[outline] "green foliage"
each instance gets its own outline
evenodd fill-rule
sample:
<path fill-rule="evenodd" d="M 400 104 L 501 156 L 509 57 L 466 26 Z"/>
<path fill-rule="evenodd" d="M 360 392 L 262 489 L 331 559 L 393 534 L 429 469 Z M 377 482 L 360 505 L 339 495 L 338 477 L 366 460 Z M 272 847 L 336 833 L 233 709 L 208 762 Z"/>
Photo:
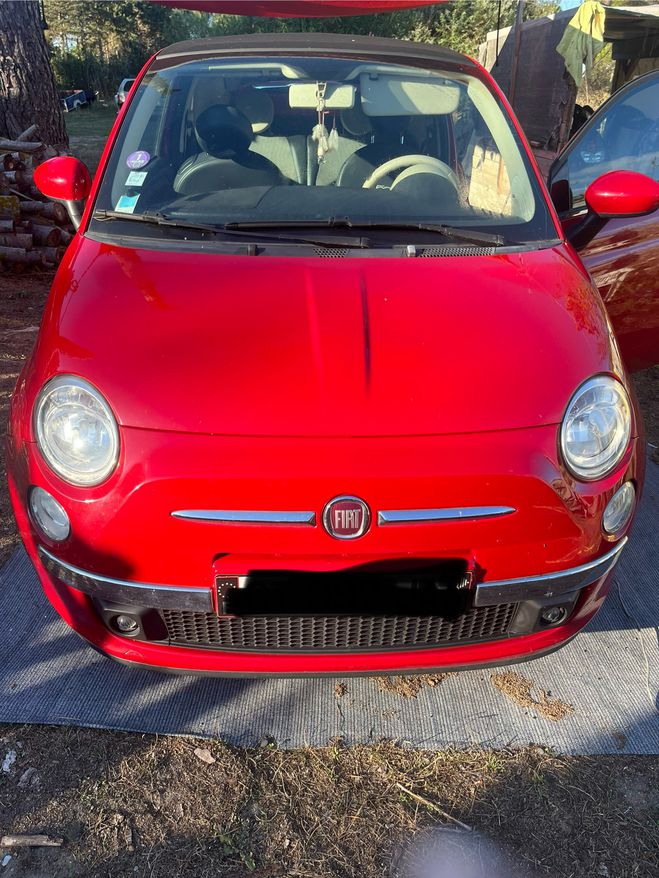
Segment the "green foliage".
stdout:
<path fill-rule="evenodd" d="M 61 88 L 86 87 L 99 91 L 103 97 L 111 97 L 122 78 L 136 74 L 151 54 L 167 44 L 185 39 L 263 32 L 323 32 L 381 36 L 443 44 L 457 51 L 475 55 L 487 32 L 496 29 L 500 5 L 494 0 L 454 0 L 450 3 L 415 9 L 345 18 L 264 18 L 204 13 L 173 9 L 148 2 L 116 2 L 112 0 L 44 0 L 54 70 Z M 557 10 L 557 4 L 546 0 L 525 0 L 525 18 L 535 18 Z M 518 0 L 501 0 L 501 27 L 513 24 Z"/>
<path fill-rule="evenodd" d="M 166 45 L 179 40 L 208 36 L 211 16 L 183 10 L 175 10 L 149 2 L 119 2 L 104 0 L 44 0 L 53 65 L 58 83 L 62 88 L 85 87 L 99 91 L 103 97 L 111 97 L 122 79 L 137 74 L 150 55 Z"/>

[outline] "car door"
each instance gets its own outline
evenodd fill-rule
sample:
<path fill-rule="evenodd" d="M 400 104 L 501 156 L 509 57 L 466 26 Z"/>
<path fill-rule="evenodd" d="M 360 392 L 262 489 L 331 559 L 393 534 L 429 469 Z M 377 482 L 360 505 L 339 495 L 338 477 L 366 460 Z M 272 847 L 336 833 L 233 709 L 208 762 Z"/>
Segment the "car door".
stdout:
<path fill-rule="evenodd" d="M 587 210 L 584 198 L 585 189 L 599 176 L 612 170 L 630 170 L 640 172 L 659 182 L 659 69 L 632 81 L 610 98 L 575 136 L 554 163 L 549 174 L 550 191 L 568 235 L 570 227 Z M 579 249 L 580 255 L 599 289 L 610 315 L 627 367 L 631 370 L 641 369 L 659 362 L 659 210 L 648 215 L 609 220 L 590 241 Z"/>

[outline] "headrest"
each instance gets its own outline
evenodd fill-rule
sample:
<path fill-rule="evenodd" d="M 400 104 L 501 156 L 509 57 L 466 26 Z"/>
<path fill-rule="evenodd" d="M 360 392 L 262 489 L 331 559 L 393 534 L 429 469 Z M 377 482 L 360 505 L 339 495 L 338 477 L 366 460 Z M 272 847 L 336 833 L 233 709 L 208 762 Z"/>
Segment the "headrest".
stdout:
<path fill-rule="evenodd" d="M 372 131 L 371 121 L 364 113 L 359 102 L 357 100 L 351 109 L 345 109 L 340 112 L 340 118 L 342 126 L 348 133 L 354 137 L 360 137 L 369 136 Z"/>
<path fill-rule="evenodd" d="M 216 104 L 205 109 L 197 118 L 195 122 L 195 131 L 197 140 L 202 150 L 216 157 L 225 158 L 247 151 L 253 139 L 252 127 L 247 117 L 234 107 Z"/>
<path fill-rule="evenodd" d="M 274 118 L 274 105 L 270 96 L 263 90 L 248 86 L 236 94 L 233 99 L 233 105 L 246 116 L 250 123 L 254 134 L 261 134 L 269 128 Z"/>

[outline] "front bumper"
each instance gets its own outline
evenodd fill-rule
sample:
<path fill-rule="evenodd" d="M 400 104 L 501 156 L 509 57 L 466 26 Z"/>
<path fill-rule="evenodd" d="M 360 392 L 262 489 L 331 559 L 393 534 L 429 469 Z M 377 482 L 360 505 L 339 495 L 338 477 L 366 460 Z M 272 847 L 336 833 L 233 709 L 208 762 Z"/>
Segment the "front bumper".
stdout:
<path fill-rule="evenodd" d="M 159 585 L 114 579 L 83 570 L 62 561 L 42 546 L 38 546 L 38 555 L 43 566 L 49 574 L 60 582 L 85 594 L 94 599 L 128 606 L 207 613 L 214 613 L 216 608 L 213 591 L 207 588 Z M 507 580 L 476 583 L 473 593 L 473 607 L 485 607 L 536 599 L 569 596 L 603 579 L 613 569 L 628 539 L 624 536 L 608 553 L 586 564 L 558 572 Z"/>
<path fill-rule="evenodd" d="M 569 480 L 556 459 L 556 429 L 552 427 L 477 436 L 363 440 L 256 440 L 123 430 L 124 461 L 108 484 L 90 491 L 63 485 L 47 470 L 33 445 L 9 446 L 9 488 L 23 539 L 47 595 L 64 620 L 101 651 L 121 661 L 182 672 L 256 675 L 382 673 L 470 667 L 524 660 L 555 649 L 576 634 L 599 609 L 607 592 L 610 572 L 626 540 L 609 543 L 601 536 L 601 512 L 612 494 L 625 479 L 642 479 L 634 444 L 619 471 L 602 484 L 581 485 Z M 304 622 L 292 647 L 251 623 L 254 636 L 219 615 L 216 573 L 238 578 L 257 570 L 328 572 L 451 558 L 465 559 L 474 575 L 467 608 L 448 622 L 437 616 L 432 638 L 364 639 L 361 620 L 360 643 L 305 634 Z M 373 511 L 373 526 L 363 538 L 348 542 L 333 540 L 319 524 L 324 503 L 344 490 L 365 498 Z M 71 514 L 72 538 L 57 546 L 38 536 L 25 511 L 29 485 L 38 485 L 55 494 Z M 179 509 L 264 509 L 312 510 L 315 518 L 307 525 L 181 520 L 171 514 Z M 512 513 L 479 519 L 386 522 L 378 511 L 435 509 L 440 508 L 506 506 Z M 108 623 L 109 615 L 133 608 L 155 612 L 166 628 L 154 637 L 119 636 Z M 539 625 L 538 613 L 546 604 L 563 604 L 567 615 L 559 625 Z"/>

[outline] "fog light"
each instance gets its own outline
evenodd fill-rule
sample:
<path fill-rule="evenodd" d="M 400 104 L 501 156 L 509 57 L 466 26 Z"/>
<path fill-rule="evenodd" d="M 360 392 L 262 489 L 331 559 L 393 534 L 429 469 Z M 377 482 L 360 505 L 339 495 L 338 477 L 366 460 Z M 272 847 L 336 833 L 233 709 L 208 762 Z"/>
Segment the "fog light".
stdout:
<path fill-rule="evenodd" d="M 37 487 L 33 487 L 30 492 L 29 499 L 29 505 L 31 516 L 34 522 L 46 536 L 55 541 L 64 541 L 70 534 L 70 523 L 68 515 L 60 503 L 44 489 Z"/>
<path fill-rule="evenodd" d="M 139 621 L 134 617 L 128 614 L 119 614 L 112 620 L 115 627 L 120 633 L 125 634 L 133 633 L 139 629 Z"/>
<path fill-rule="evenodd" d="M 626 482 L 613 496 L 607 505 L 602 518 L 602 527 L 606 534 L 613 536 L 617 535 L 628 523 L 633 511 L 635 499 L 635 490 L 632 482 Z"/>
<path fill-rule="evenodd" d="M 541 612 L 541 620 L 547 624 L 557 624 L 561 622 L 565 619 L 567 614 L 565 608 L 558 606 L 548 607 Z"/>

